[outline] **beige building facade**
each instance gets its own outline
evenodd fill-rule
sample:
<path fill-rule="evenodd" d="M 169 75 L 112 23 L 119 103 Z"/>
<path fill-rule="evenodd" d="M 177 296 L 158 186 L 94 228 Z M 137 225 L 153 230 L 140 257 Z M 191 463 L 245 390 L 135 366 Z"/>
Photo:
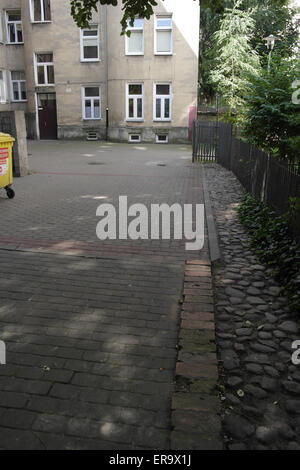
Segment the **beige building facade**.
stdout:
<path fill-rule="evenodd" d="M 69 0 L 1 0 L 0 57 L 0 110 L 25 110 L 28 136 L 32 138 L 45 139 L 59 138 L 100 139 L 106 138 L 118 141 L 178 142 L 188 140 L 188 129 L 194 115 L 197 98 L 199 21 L 199 2 L 194 0 L 159 0 L 154 16 L 149 20 L 136 19 L 132 28 L 130 37 L 120 36 L 122 12 L 121 7 L 99 6 L 99 11 L 95 12 L 89 29 L 78 29 L 71 16 Z"/>

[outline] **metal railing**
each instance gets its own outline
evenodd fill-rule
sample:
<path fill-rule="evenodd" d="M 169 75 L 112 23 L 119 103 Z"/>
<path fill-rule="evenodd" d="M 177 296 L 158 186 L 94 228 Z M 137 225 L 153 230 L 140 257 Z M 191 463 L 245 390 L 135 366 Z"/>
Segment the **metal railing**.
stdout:
<path fill-rule="evenodd" d="M 290 203 L 292 198 L 300 198 L 300 165 L 291 163 L 287 161 L 279 160 L 244 141 L 236 138 L 232 134 L 232 128 L 231 124 L 222 123 L 194 121 L 193 132 L 193 161 L 213 162 L 216 161 L 235 174 L 247 192 L 269 205 L 280 215 L 284 214 L 290 209 Z M 290 223 L 291 230 L 296 238 L 300 239 L 300 211 L 297 211 Z"/>

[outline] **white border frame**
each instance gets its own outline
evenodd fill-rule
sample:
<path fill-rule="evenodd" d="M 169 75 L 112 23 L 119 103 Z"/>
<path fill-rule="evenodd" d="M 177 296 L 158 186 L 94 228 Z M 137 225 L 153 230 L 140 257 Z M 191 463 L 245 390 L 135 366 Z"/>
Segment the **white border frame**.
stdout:
<path fill-rule="evenodd" d="M 29 0 L 30 21 L 30 22 L 35 24 L 46 23 L 51 23 L 52 21 L 52 19 L 48 20 L 34 20 L 34 16 L 33 1 L 35 0 Z M 41 0 L 40 0 L 41 6 L 41 17 L 45 17 L 43 4 Z M 50 17 L 52 18 L 51 6 L 51 2 L 50 5 Z"/>
<path fill-rule="evenodd" d="M 84 58 L 84 48 L 83 46 L 84 42 L 84 38 L 83 31 L 88 30 L 90 29 L 86 28 L 81 28 L 80 31 L 80 61 L 83 62 L 100 62 L 100 31 L 99 24 L 97 25 L 90 25 L 91 30 L 96 29 L 98 33 L 97 36 L 88 36 L 87 38 L 93 39 L 97 39 L 98 57 L 99 58 L 94 58 L 88 59 Z"/>
<path fill-rule="evenodd" d="M 102 113 L 101 92 L 101 86 L 98 84 L 91 84 L 87 85 L 83 85 L 81 86 L 82 94 L 82 120 L 85 121 L 98 121 L 102 120 Z M 98 118 L 93 117 L 89 118 L 85 117 L 85 100 L 88 99 L 92 99 L 90 100 L 99 99 L 100 111 L 100 117 Z M 98 88 L 99 90 L 99 97 L 85 97 L 85 88 Z M 92 101 L 92 114 L 94 114 L 94 105 Z"/>
<path fill-rule="evenodd" d="M 172 84 L 172 82 L 154 82 L 153 85 L 153 121 L 158 122 L 171 122 L 172 120 L 173 99 Z M 162 99 L 169 98 L 170 100 L 170 117 L 168 118 L 157 118 L 156 115 L 156 98 L 158 98 L 159 97 Z M 156 85 L 168 85 L 170 86 L 170 90 L 169 95 L 156 95 Z M 162 110 L 163 112 L 164 110 L 164 105 L 163 103 Z"/>
<path fill-rule="evenodd" d="M 154 54 L 157 55 L 173 55 L 173 18 L 171 13 L 169 14 L 165 13 L 167 14 L 156 14 L 154 20 Z M 157 31 L 170 31 L 171 33 L 171 51 L 169 52 L 158 52 L 157 49 Z M 158 27 L 157 24 L 157 19 L 161 19 L 164 18 L 170 18 L 172 22 L 172 26 L 170 27 Z"/>
<path fill-rule="evenodd" d="M 125 92 L 126 100 L 126 121 L 133 122 L 144 122 L 144 82 L 135 81 L 133 82 L 127 82 L 125 86 L 126 86 L 126 94 Z M 142 116 L 141 118 L 137 117 L 129 117 L 129 98 L 137 99 L 138 98 L 142 98 Z M 142 94 L 140 95 L 130 95 L 129 92 L 129 85 L 141 85 L 142 87 Z M 137 105 L 135 100 L 134 103 L 134 114 L 137 114 Z"/>
<path fill-rule="evenodd" d="M 11 102 L 17 103 L 26 102 L 27 102 L 27 93 L 26 78 L 25 71 L 19 70 L 13 71 L 15 70 L 11 71 L 10 72 L 10 84 L 11 98 Z M 18 89 L 20 97 L 21 95 L 21 88 L 20 83 L 23 82 L 25 83 L 26 94 L 26 98 L 24 101 L 23 99 L 17 100 L 14 99 L 13 86 L 13 82 L 17 82 L 18 84 Z M 13 80 L 12 77 L 12 73 L 14 72 L 23 72 L 25 76 L 25 79 L 23 80 Z"/>
<path fill-rule="evenodd" d="M 144 40 L 145 32 L 144 30 L 145 22 L 143 18 L 135 18 L 143 21 L 143 27 L 141 28 L 135 27 L 131 27 L 128 22 L 127 30 L 130 31 L 142 31 L 142 52 L 128 52 L 128 40 L 130 39 L 125 33 L 125 55 L 134 56 L 143 56 L 144 54 Z"/>

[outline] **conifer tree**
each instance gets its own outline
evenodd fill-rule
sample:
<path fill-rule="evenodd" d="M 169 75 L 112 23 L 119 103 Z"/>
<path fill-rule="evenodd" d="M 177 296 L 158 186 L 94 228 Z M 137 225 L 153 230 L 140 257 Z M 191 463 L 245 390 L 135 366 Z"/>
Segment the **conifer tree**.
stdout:
<path fill-rule="evenodd" d="M 255 27 L 255 22 L 252 17 L 252 10 L 245 11 L 240 8 L 241 0 L 236 0 L 232 9 L 226 8 L 224 15 L 220 23 L 219 30 L 214 33 L 214 45 L 212 53 L 214 58 L 213 63 L 213 68 L 210 74 L 210 80 L 216 90 L 220 93 L 232 110 L 237 108 L 243 104 L 247 83 L 247 73 L 256 74 L 260 68 L 259 58 L 256 52 L 251 48 L 251 39 L 253 35 Z"/>

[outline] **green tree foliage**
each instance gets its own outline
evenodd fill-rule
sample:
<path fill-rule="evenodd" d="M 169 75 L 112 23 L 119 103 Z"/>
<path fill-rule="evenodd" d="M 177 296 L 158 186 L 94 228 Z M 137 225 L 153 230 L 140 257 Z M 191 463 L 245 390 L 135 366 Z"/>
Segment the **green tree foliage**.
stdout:
<path fill-rule="evenodd" d="M 267 2 L 256 1 L 257 5 L 253 13 L 253 17 L 255 22 L 255 33 L 251 41 L 253 47 L 261 58 L 262 65 L 266 66 L 267 58 L 267 52 L 265 38 L 271 34 L 275 35 L 279 39 L 276 43 L 276 50 L 282 57 L 285 56 L 287 57 L 293 54 L 297 46 L 299 38 L 299 29 L 300 23 L 299 18 L 296 17 L 297 9 L 292 9 L 284 2 L 275 2 L 265 1 Z M 244 0 L 244 6 L 253 7 L 254 1 L 252 0 Z"/>
<path fill-rule="evenodd" d="M 282 58 L 278 56 L 273 56 L 269 74 L 264 68 L 259 75 L 253 75 L 249 76 L 249 91 L 246 98 L 246 105 L 244 113 L 244 132 L 249 141 L 253 144 L 269 152 L 282 159 L 296 160 L 300 161 L 300 138 L 299 134 L 300 124 L 300 104 L 292 101 L 292 96 L 295 91 L 293 84 L 300 75 L 300 67 L 299 60 L 295 59 L 291 60 Z"/>
<path fill-rule="evenodd" d="M 109 5 L 116 6 L 120 3 L 122 3 L 124 13 L 121 22 L 122 29 L 121 34 L 126 33 L 127 24 L 128 20 L 132 26 L 133 24 L 134 18 L 137 17 L 149 19 L 153 13 L 153 7 L 157 5 L 157 1 L 153 0 L 70 0 L 71 6 L 71 14 L 79 28 L 80 27 L 88 27 L 92 19 L 93 11 L 98 11 L 99 1 L 101 5 Z"/>
<path fill-rule="evenodd" d="M 296 313 L 300 313 L 300 244 L 296 241 L 295 232 L 291 227 L 290 218 L 293 215 L 294 209 L 290 209 L 284 216 L 279 216 L 270 208 L 263 203 L 258 201 L 250 195 L 246 195 L 238 209 L 240 219 L 247 229 L 251 237 L 251 243 L 261 261 L 272 269 L 272 273 L 281 286 L 281 294 L 286 295 L 292 312 Z M 296 224 L 292 225 L 296 228 Z"/>
<path fill-rule="evenodd" d="M 267 53 L 266 44 L 264 38 L 271 34 L 273 34 L 282 40 L 276 42 L 276 50 L 280 51 L 281 55 L 291 56 L 295 48 L 298 36 L 299 21 L 295 21 L 296 10 L 289 8 L 289 0 L 242 0 L 239 8 L 244 11 L 252 10 L 252 17 L 255 23 L 253 34 L 250 39 L 250 43 L 252 47 L 259 55 L 261 64 L 265 67 L 267 60 Z M 207 0 L 201 0 L 200 35 L 199 60 L 199 72 L 200 100 L 203 102 L 211 101 L 216 91 L 214 85 L 209 81 L 210 72 L 214 58 L 211 52 L 215 32 L 220 29 L 220 23 L 227 8 L 232 8 L 234 4 L 234 0 L 219 0 L 215 1 Z M 214 54 L 218 54 L 217 49 Z"/>
<path fill-rule="evenodd" d="M 212 53 L 214 57 L 212 70 L 210 74 L 210 81 L 226 101 L 231 108 L 237 108 L 244 104 L 244 96 L 247 86 L 247 74 L 257 74 L 260 68 L 258 55 L 253 49 L 251 45 L 251 40 L 255 27 L 255 22 L 252 16 L 252 10 L 243 11 L 240 7 L 241 1 L 237 0 L 231 9 L 226 8 L 224 15 L 220 23 L 220 29 L 214 33 L 214 41 Z"/>

